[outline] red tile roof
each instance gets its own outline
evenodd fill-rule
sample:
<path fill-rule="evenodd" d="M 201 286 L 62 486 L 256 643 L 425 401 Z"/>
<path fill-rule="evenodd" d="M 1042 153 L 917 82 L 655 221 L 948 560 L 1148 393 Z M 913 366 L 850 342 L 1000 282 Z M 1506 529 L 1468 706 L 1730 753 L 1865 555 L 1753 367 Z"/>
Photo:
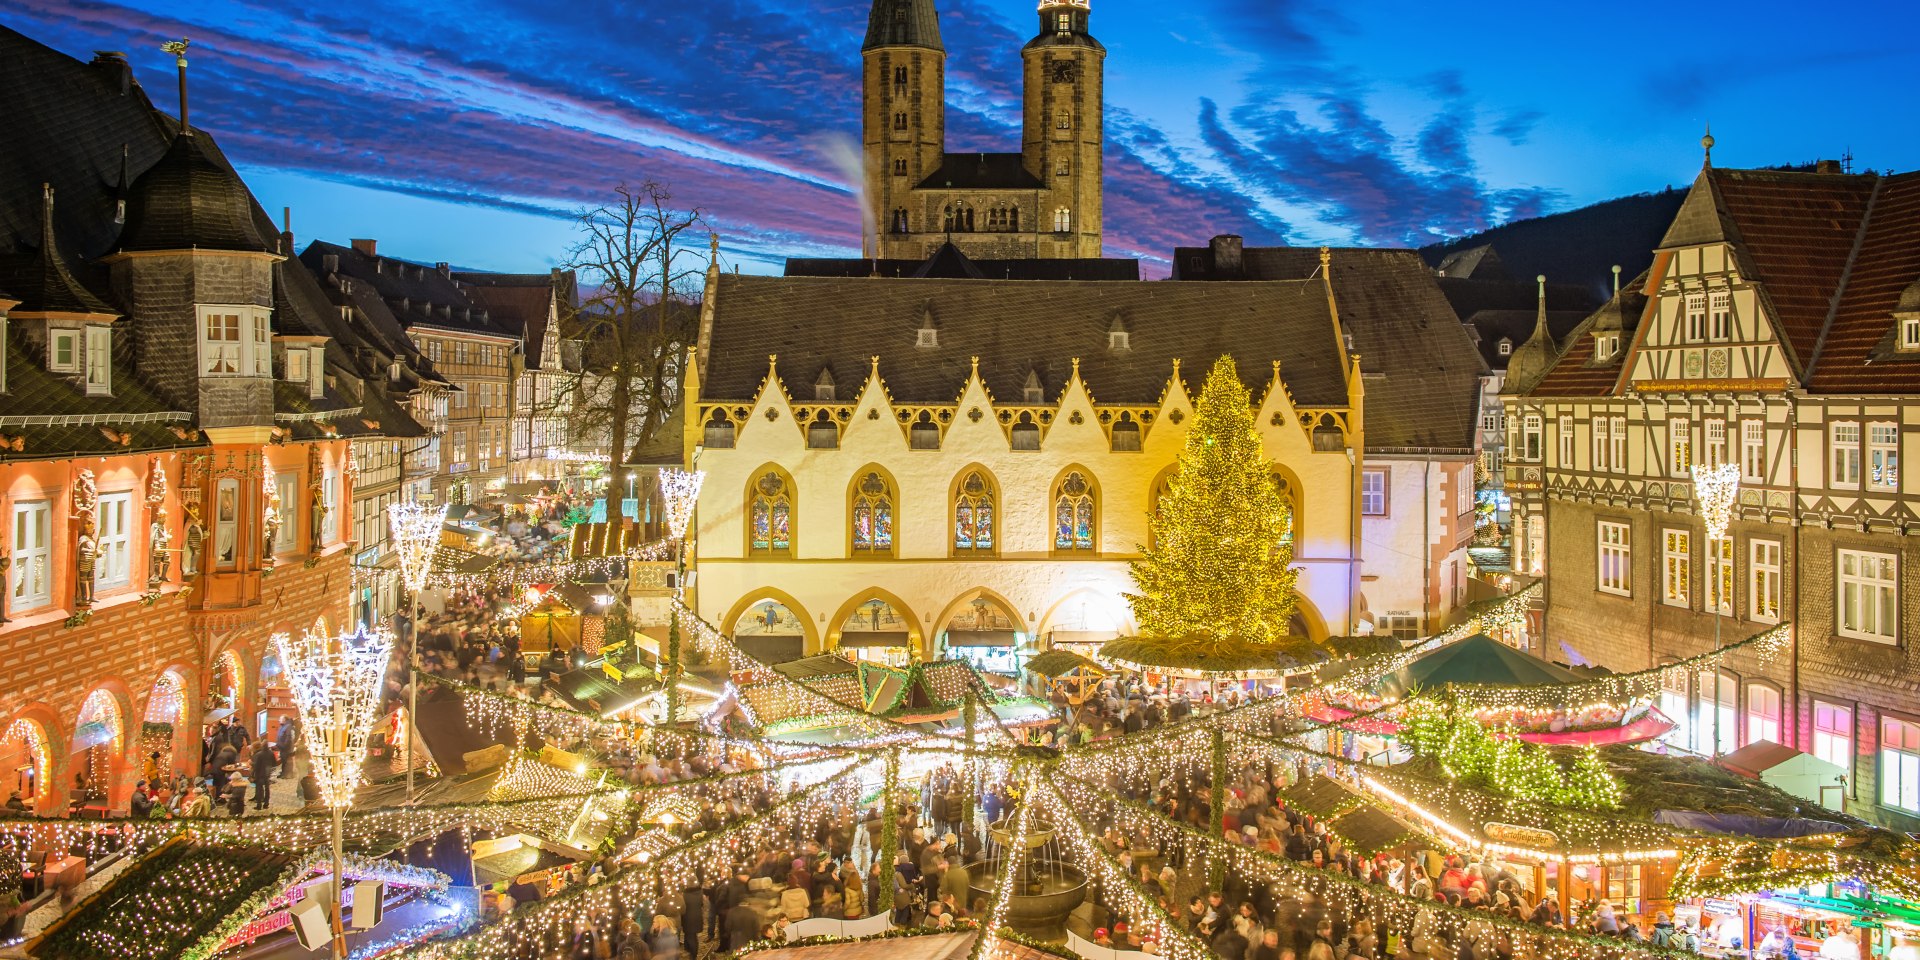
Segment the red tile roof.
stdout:
<path fill-rule="evenodd" d="M 1809 387 L 1813 392 L 1878 394 L 1920 392 L 1920 354 L 1902 354 L 1892 351 L 1894 321 L 1891 315 L 1903 292 L 1920 278 L 1920 173 L 1907 173 L 1883 178 L 1837 309 L 1809 376 Z"/>

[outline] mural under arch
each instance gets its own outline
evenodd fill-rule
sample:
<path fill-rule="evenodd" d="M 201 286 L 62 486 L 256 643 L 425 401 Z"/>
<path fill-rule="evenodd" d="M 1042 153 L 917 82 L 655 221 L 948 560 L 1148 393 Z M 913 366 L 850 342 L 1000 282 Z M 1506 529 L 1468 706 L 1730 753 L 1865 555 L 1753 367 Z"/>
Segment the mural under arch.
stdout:
<path fill-rule="evenodd" d="M 897 608 L 891 600 L 881 597 L 871 597 L 859 603 L 840 624 L 836 650 L 852 659 L 878 661 L 898 666 L 910 662 L 913 633 L 910 614 Z"/>
<path fill-rule="evenodd" d="M 768 663 L 778 663 L 800 658 L 805 653 L 807 629 L 803 618 L 785 603 L 773 597 L 763 597 L 749 604 L 739 615 L 731 626 L 732 637 L 746 652 Z"/>
<path fill-rule="evenodd" d="M 1012 678 L 1017 677 L 1021 658 L 1031 653 L 1022 649 L 1027 639 L 1018 616 L 1003 603 L 982 591 L 961 604 L 941 626 L 939 641 L 944 656 L 965 660 L 980 670 Z"/>

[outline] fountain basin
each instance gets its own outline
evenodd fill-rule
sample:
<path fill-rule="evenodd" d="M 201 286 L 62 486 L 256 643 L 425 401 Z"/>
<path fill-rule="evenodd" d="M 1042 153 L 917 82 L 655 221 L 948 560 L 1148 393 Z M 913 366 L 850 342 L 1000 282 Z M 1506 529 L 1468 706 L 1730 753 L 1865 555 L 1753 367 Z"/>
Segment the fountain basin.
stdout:
<path fill-rule="evenodd" d="M 1086 874 L 1077 867 L 1057 861 L 1030 857 L 1025 858 L 1025 876 L 1014 878 L 1015 888 L 1010 898 L 1005 920 L 1015 931 L 1038 939 L 1060 942 L 1065 940 L 1065 923 L 1067 916 L 1087 898 Z M 972 897 L 992 903 L 1002 862 L 1001 857 L 993 856 L 968 862 Z"/>

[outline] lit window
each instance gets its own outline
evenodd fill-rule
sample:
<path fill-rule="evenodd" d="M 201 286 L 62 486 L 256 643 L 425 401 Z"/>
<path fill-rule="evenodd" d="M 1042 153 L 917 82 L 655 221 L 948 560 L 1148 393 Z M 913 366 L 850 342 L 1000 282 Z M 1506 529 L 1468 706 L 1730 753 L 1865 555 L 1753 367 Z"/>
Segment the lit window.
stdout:
<path fill-rule="evenodd" d="M 1780 690 L 1764 684 L 1750 683 L 1747 688 L 1747 702 L 1745 742 L 1749 744 L 1761 741 L 1780 742 L 1780 732 L 1782 712 L 1782 700 Z"/>
<path fill-rule="evenodd" d="M 1703 422 L 1705 464 L 1712 467 L 1717 467 L 1727 463 L 1727 421 L 1710 419 Z"/>
<path fill-rule="evenodd" d="M 1733 541 L 1729 536 L 1716 539 L 1710 537 L 1706 542 L 1707 603 L 1710 610 L 1722 615 L 1732 615 L 1732 598 L 1734 587 Z"/>
<path fill-rule="evenodd" d="M 1502 338 L 1497 344 L 1497 352 L 1499 356 L 1509 356 L 1512 352 L 1512 341 L 1507 338 Z"/>
<path fill-rule="evenodd" d="M 961 484 L 954 503 L 954 548 L 957 553 L 991 553 L 995 547 L 995 506 L 992 486 L 982 473 L 976 471 L 968 474 Z"/>
<path fill-rule="evenodd" d="M 1920 315 L 1910 315 L 1902 317 L 1899 324 L 1900 334 L 1899 348 L 1903 350 L 1920 350 Z"/>
<path fill-rule="evenodd" d="M 1599 361 L 1606 361 L 1611 359 L 1618 350 L 1619 338 L 1618 334 L 1596 334 L 1595 341 L 1595 359 Z"/>
<path fill-rule="evenodd" d="M 1691 749 L 1693 742 L 1690 678 L 1686 672 L 1679 670 L 1666 670 L 1661 675 L 1662 686 L 1658 703 L 1659 710 L 1675 724 L 1674 728 L 1660 738 L 1662 742 L 1684 749 Z"/>
<path fill-rule="evenodd" d="M 1071 15 L 1066 13 L 1057 14 L 1056 21 L 1056 31 L 1062 33 L 1067 33 L 1071 31 Z"/>
<path fill-rule="evenodd" d="M 1592 422 L 1592 442 L 1593 470 L 1603 471 L 1619 468 L 1610 461 L 1611 447 L 1611 432 L 1608 418 L 1601 416 L 1595 416 Z"/>
<path fill-rule="evenodd" d="M 1385 468 L 1363 470 L 1361 480 L 1361 513 L 1366 516 L 1386 516 L 1388 512 L 1388 485 L 1389 471 Z"/>
<path fill-rule="evenodd" d="M 20 612 L 46 605 L 51 601 L 52 566 L 51 561 L 51 513 L 49 501 L 15 502 L 12 509 L 12 523 L 9 612 Z"/>
<path fill-rule="evenodd" d="M 1890 491 L 1899 489 L 1899 429 L 1897 423 L 1869 423 L 1867 427 L 1867 484 L 1870 489 Z"/>
<path fill-rule="evenodd" d="M 1631 537 L 1629 525 L 1623 522 L 1597 521 L 1597 539 L 1598 545 L 1597 568 L 1598 586 L 1599 591 L 1630 597 L 1631 583 Z"/>
<path fill-rule="evenodd" d="M 1669 443 L 1671 475 L 1677 477 L 1689 477 L 1693 460 L 1689 419 L 1683 417 L 1669 419 Z"/>
<path fill-rule="evenodd" d="M 1750 541 L 1749 619 L 1762 622 L 1777 622 L 1780 618 L 1780 609 L 1782 586 L 1782 546 L 1779 541 L 1754 539 Z"/>
<path fill-rule="evenodd" d="M 208 312 L 202 318 L 201 356 L 202 362 L 201 372 L 206 375 L 238 375 L 241 371 L 242 344 L 241 339 L 241 317 L 236 313 L 222 313 Z"/>
<path fill-rule="evenodd" d="M 1830 425 L 1830 466 L 1829 487 L 1855 489 L 1859 487 L 1861 470 L 1860 424 L 1853 422 L 1837 422 Z"/>
<path fill-rule="evenodd" d="M 1764 483 L 1766 478 L 1766 422 L 1758 419 L 1741 420 L 1742 470 L 1742 482 L 1747 483 Z"/>
<path fill-rule="evenodd" d="M 765 554 L 785 554 L 790 551 L 793 498 L 789 484 L 780 473 L 770 470 L 757 478 L 749 492 L 750 546 L 751 552 Z"/>
<path fill-rule="evenodd" d="M 1663 604 L 1685 607 L 1690 605 L 1691 570 L 1690 559 L 1690 531 L 1668 529 L 1663 532 Z"/>
<path fill-rule="evenodd" d="M 251 362 L 248 370 L 253 376 L 270 377 L 270 338 L 268 318 L 265 312 L 256 311 L 252 313 L 250 326 L 251 332 L 250 347 Z"/>
<path fill-rule="evenodd" d="M 1091 484 L 1080 471 L 1071 471 L 1056 486 L 1054 500 L 1055 550 L 1092 551 L 1095 545 L 1096 506 Z"/>
<path fill-rule="evenodd" d="M 1837 766 L 1851 775 L 1853 754 L 1853 715 L 1851 707 L 1815 699 L 1813 703 L 1813 753 L 1817 758 Z"/>
<path fill-rule="evenodd" d="M 285 361 L 285 379 L 290 382 L 299 383 L 306 383 L 308 376 L 307 368 L 308 360 L 308 355 L 304 349 L 290 347 L 286 350 Z"/>
<path fill-rule="evenodd" d="M 869 472 L 857 484 L 851 505 L 852 549 L 856 554 L 891 553 L 894 541 L 894 502 L 890 484 L 875 472 Z"/>
<path fill-rule="evenodd" d="M 1881 802 L 1886 805 L 1912 812 L 1920 812 L 1920 725 L 1891 717 L 1882 717 L 1880 774 Z"/>
<path fill-rule="evenodd" d="M 130 550 L 131 494 L 127 493 L 101 494 L 97 500 L 96 560 L 94 574 L 96 586 L 102 588 L 122 586 L 129 582 Z"/>
<path fill-rule="evenodd" d="M 1897 561 L 1895 555 L 1842 549 L 1837 556 L 1838 632 L 1843 636 L 1883 643 L 1896 643 L 1898 618 L 1896 573 Z"/>
<path fill-rule="evenodd" d="M 1068 208 L 1058 208 L 1054 215 L 1054 231 L 1058 233 L 1071 232 L 1071 214 Z"/>
<path fill-rule="evenodd" d="M 75 330 L 52 330 L 50 336 L 50 341 L 48 367 L 51 372 L 72 373 L 78 371 L 79 353 L 79 332 Z"/>
<path fill-rule="evenodd" d="M 111 387 L 111 329 L 104 325 L 90 325 L 86 331 L 85 380 L 86 392 L 90 395 L 109 394 Z"/>

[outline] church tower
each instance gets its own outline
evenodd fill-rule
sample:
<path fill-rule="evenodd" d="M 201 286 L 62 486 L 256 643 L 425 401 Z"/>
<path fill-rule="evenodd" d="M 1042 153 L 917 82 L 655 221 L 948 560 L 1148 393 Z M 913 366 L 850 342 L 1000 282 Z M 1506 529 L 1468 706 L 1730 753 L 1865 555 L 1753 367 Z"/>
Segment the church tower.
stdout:
<path fill-rule="evenodd" d="M 1106 48 L 1089 33 L 1090 0 L 1039 0 L 1038 31 L 1022 50 L 1024 91 L 1022 157 L 1027 171 L 1046 185 L 1045 205 L 1035 216 L 1041 232 L 1037 256 L 1094 258 L 1101 256 L 1102 217 L 1103 69 Z"/>
<path fill-rule="evenodd" d="M 863 255 L 886 255 L 878 244 L 887 234 L 902 235 L 924 228 L 913 221 L 923 215 L 911 200 L 914 186 L 941 168 L 944 151 L 944 50 L 933 0 L 874 0 L 863 48 L 863 137 L 867 218 L 862 235 Z"/>

